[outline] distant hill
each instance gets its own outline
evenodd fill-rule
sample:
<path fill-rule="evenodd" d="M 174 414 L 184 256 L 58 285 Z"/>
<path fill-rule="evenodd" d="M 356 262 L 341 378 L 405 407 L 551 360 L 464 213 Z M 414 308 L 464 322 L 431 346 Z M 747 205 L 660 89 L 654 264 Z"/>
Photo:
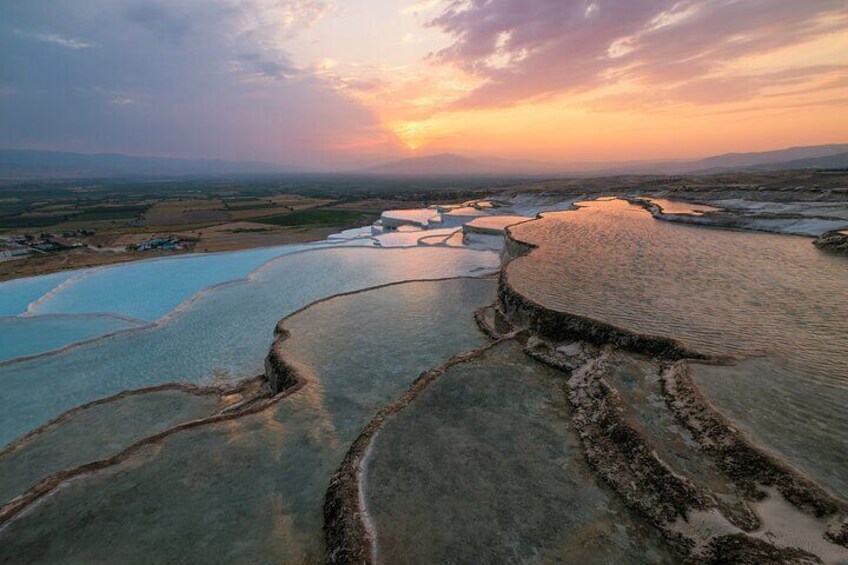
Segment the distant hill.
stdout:
<path fill-rule="evenodd" d="M 356 174 L 407 177 L 448 176 L 537 177 L 590 177 L 638 174 L 706 174 L 745 170 L 764 171 L 816 168 L 848 168 L 848 144 L 831 144 L 753 153 L 732 153 L 690 161 L 576 164 L 558 164 L 529 160 L 469 157 L 450 153 L 411 157 L 348 172 Z M 103 178 L 129 176 L 149 177 L 234 175 L 241 174 L 280 174 L 306 172 L 264 162 L 183 159 L 136 156 L 112 153 L 93 154 L 11 149 L 0 149 L 0 181 L 72 178 Z"/>
<path fill-rule="evenodd" d="M 828 156 L 794 160 L 781 163 L 760 165 L 754 168 L 757 170 L 763 170 L 770 171 L 774 170 L 805 169 L 848 169 L 848 152 Z"/>
<path fill-rule="evenodd" d="M 357 172 L 366 174 L 408 176 L 431 175 L 461 176 L 518 175 L 540 175 L 562 173 L 564 168 L 547 163 L 529 160 L 517 160 L 494 158 L 473 158 L 447 153 L 432 155 L 406 158 L 358 170 Z"/>
<path fill-rule="evenodd" d="M 687 172 L 719 172 L 723 170 L 735 170 L 753 168 L 767 168 L 771 170 L 784 170 L 794 168 L 826 168 L 840 166 L 840 162 L 844 163 L 844 158 L 840 161 L 839 156 L 848 153 L 848 144 L 832 144 L 816 146 L 796 147 L 781 150 L 753 153 L 732 153 L 708 158 L 685 164 Z"/>
<path fill-rule="evenodd" d="M 706 174 L 750 170 L 766 170 L 773 171 L 812 168 L 837 168 L 845 166 L 839 156 L 848 152 L 848 144 L 832 144 L 828 145 L 797 147 L 772 151 L 749 153 L 730 153 L 692 161 L 638 162 L 608 167 L 597 165 L 591 168 L 582 168 L 581 172 L 594 176 L 629 174 Z"/>
<path fill-rule="evenodd" d="M 448 153 L 414 157 L 389 162 L 356 171 L 363 174 L 409 176 L 462 176 L 498 176 L 509 175 L 532 176 L 606 176 L 626 174 L 706 174 L 739 170 L 782 170 L 812 168 L 840 168 L 846 166 L 845 156 L 848 152 L 848 143 L 801 147 L 755 153 L 732 153 L 691 161 L 639 162 L 620 164 L 583 164 L 559 165 L 537 161 L 488 158 L 474 158 Z"/>
<path fill-rule="evenodd" d="M 481 164 L 470 158 L 452 154 L 438 154 L 419 157 L 412 157 L 360 169 L 359 172 L 370 174 L 395 175 L 403 176 L 410 175 L 436 175 L 445 174 L 449 175 L 464 174 L 479 174 L 484 171 Z"/>
<path fill-rule="evenodd" d="M 79 153 L 10 149 L 0 149 L 0 178 L 9 179 L 81 177 L 111 177 L 128 175 L 149 176 L 251 174 L 287 172 L 285 168 L 268 163 L 216 160 L 196 160 L 154 157 L 142 157 L 111 153 L 89 154 Z"/>

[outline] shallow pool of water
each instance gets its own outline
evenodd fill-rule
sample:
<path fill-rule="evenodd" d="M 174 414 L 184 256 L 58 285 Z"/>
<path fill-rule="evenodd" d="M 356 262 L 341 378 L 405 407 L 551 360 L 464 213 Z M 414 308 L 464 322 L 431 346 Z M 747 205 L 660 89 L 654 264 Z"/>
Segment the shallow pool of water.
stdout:
<path fill-rule="evenodd" d="M 466 224 L 463 229 L 466 233 L 471 232 L 475 232 L 493 234 L 502 234 L 508 226 L 516 224 L 532 219 L 530 216 L 504 215 L 496 215 L 477 218 Z"/>
<path fill-rule="evenodd" d="M 515 237 L 541 246 L 530 255 L 516 259 L 507 268 L 510 283 L 520 292 L 550 308 L 596 318 L 640 332 L 672 336 L 705 353 L 742 356 L 765 354 L 797 359 L 817 371 L 820 380 L 844 389 L 848 383 L 848 259 L 817 251 L 809 238 L 692 227 L 656 220 L 640 207 L 618 200 L 588 203 L 577 211 L 545 214 L 544 219 L 513 227 Z"/>
<path fill-rule="evenodd" d="M 815 375 L 809 375 L 805 369 L 779 360 L 767 358 L 754 358 L 729 366 L 717 366 L 692 364 L 692 376 L 699 387 L 721 411 L 733 419 L 747 435 L 772 452 L 785 455 L 795 467 L 816 478 L 821 485 L 848 501 L 848 412 L 845 408 L 848 401 L 843 389 L 807 384 Z"/>
<path fill-rule="evenodd" d="M 713 212 L 720 211 L 721 208 L 707 205 L 697 204 L 677 200 L 673 200 L 658 198 L 647 198 L 647 200 L 660 207 L 663 213 L 668 214 L 702 215 L 706 212 Z"/>
<path fill-rule="evenodd" d="M 327 483 L 353 440 L 377 410 L 398 397 L 420 373 L 456 353 L 482 345 L 486 340 L 473 321 L 473 309 L 492 301 L 495 285 L 493 280 L 462 280 L 402 284 L 318 303 L 286 321 L 291 337 L 283 346 L 289 358 L 303 369 L 309 381 L 303 389 L 259 414 L 174 434 L 159 445 L 144 449 L 120 465 L 74 481 L 0 531 L 0 562 L 101 563 L 322 563 L 322 505 Z M 372 253 L 398 263 L 398 254 Z"/>
<path fill-rule="evenodd" d="M 4 504 L 53 473 L 109 457 L 125 449 L 135 442 L 178 424 L 210 415 L 222 405 L 217 394 L 196 395 L 178 390 L 164 390 L 129 396 L 84 408 L 61 422 L 47 428 L 0 456 L 0 504 Z"/>
<path fill-rule="evenodd" d="M 389 418 L 376 436 L 366 461 L 363 485 L 367 510 L 376 534 L 376 560 L 381 563 L 650 563 L 673 561 L 659 534 L 621 506 L 613 495 L 594 478 L 584 458 L 577 434 L 571 423 L 564 374 L 529 360 L 518 344 L 507 342 L 486 353 L 483 357 L 451 367 L 401 412 Z"/>
<path fill-rule="evenodd" d="M 72 276 L 79 273 L 80 271 L 62 272 L 39 276 L 13 280 L 0 283 L 0 316 L 16 316 L 24 313 L 30 304 Z"/>
<path fill-rule="evenodd" d="M 507 268 L 508 280 L 517 291 L 550 308 L 575 313 L 630 329 L 635 332 L 671 336 L 704 353 L 732 356 L 739 359 L 763 357 L 766 365 L 743 363 L 732 371 L 718 368 L 707 370 L 715 379 L 701 378 L 702 388 L 721 410 L 727 410 L 748 432 L 832 489 L 845 494 L 848 426 L 844 407 L 848 405 L 848 258 L 819 251 L 804 237 L 692 227 L 653 219 L 644 209 L 619 200 L 588 203 L 577 211 L 545 214 L 543 219 L 513 227 L 512 232 L 520 239 L 541 246 L 530 254 L 514 260 Z"/>
<path fill-rule="evenodd" d="M 76 316 L 46 315 L 47 316 L 23 317 L 17 316 L 0 318 L 0 336 L 4 336 L 0 343 L 0 362 L 24 356 L 34 355 L 64 347 L 68 344 L 82 341 L 113 332 L 143 326 L 144 322 L 105 315 L 80 315 Z"/>
<path fill-rule="evenodd" d="M 448 248 L 421 247 L 410 249 L 380 249 L 358 248 L 328 249 L 287 256 L 274 261 L 249 280 L 220 288 L 205 294 L 185 311 L 159 326 L 113 336 L 71 348 L 61 353 L 0 367 L 0 380 L 4 391 L 0 413 L 0 446 L 76 405 L 125 390 L 174 381 L 198 383 L 227 382 L 261 373 L 275 323 L 286 315 L 316 300 L 336 294 L 404 280 L 429 279 L 481 274 L 498 269 L 498 257 L 496 253 Z"/>
<path fill-rule="evenodd" d="M 153 322 L 168 313 L 203 289 L 221 283 L 242 278 L 271 259 L 314 248 L 321 244 L 300 244 L 256 249 L 231 253 L 195 254 L 163 259 L 134 262 L 87 271 L 76 276 L 32 305 L 28 312 L 32 314 L 49 314 L 112 313 Z"/>

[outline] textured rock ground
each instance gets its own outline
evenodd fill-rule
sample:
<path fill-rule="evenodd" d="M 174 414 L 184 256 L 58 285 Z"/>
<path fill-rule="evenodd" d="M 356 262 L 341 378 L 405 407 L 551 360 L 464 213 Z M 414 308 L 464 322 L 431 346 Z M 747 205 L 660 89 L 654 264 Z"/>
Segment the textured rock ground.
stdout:
<path fill-rule="evenodd" d="M 848 254 L 848 229 L 844 230 L 835 230 L 827 232 L 823 234 L 814 240 L 814 245 L 820 249 L 839 253 Z"/>
<path fill-rule="evenodd" d="M 585 454 L 594 469 L 628 504 L 648 517 L 692 562 L 727 563 L 817 563 L 822 560 L 804 549 L 791 547 L 792 542 L 778 534 L 762 535 L 757 517 L 722 517 L 724 509 L 710 491 L 703 491 L 672 470 L 651 447 L 651 440 L 628 422 L 620 397 L 605 377 L 613 347 L 648 355 L 670 368 L 662 373 L 663 393 L 673 414 L 693 435 L 704 454 L 713 459 L 724 474 L 750 501 L 761 501 L 779 495 L 814 518 L 814 530 L 803 543 L 823 550 L 829 561 L 848 558 L 848 554 L 828 543 L 844 544 L 844 504 L 798 472 L 755 447 L 706 402 L 686 373 L 686 359 L 708 359 L 705 355 L 687 349 L 669 338 L 642 335 L 599 321 L 548 308 L 518 293 L 510 284 L 505 268 L 498 283 L 498 306 L 512 322 L 525 326 L 540 337 L 530 337 L 525 351 L 534 358 L 570 374 L 569 395 L 574 411 L 573 421 L 580 432 Z M 506 261 L 534 252 L 534 246 L 518 240 L 506 244 Z M 576 344 L 558 346 L 582 340 L 607 350 L 587 356 L 586 349 Z M 763 531 L 770 532 L 772 516 L 760 516 L 766 523 Z M 744 534 L 734 523 L 753 533 Z M 771 494 L 769 487 L 777 488 L 778 495 Z M 515 239 L 508 229 L 506 237 Z"/>

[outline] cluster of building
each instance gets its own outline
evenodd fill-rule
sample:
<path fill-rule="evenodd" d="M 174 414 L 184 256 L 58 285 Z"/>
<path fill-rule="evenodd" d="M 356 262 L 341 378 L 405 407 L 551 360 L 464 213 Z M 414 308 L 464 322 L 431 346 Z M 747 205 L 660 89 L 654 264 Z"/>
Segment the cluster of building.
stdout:
<path fill-rule="evenodd" d="M 81 229 L 73 232 L 65 232 L 60 235 L 51 233 L 12 235 L 0 237 L 0 259 L 7 259 L 34 254 L 41 254 L 58 252 L 87 247 L 86 243 L 79 238 L 96 235 L 93 230 Z M 155 237 L 126 247 L 128 251 L 147 251 L 151 250 L 174 251 L 188 249 L 191 245 L 192 241 L 184 241 L 174 236 L 167 237 Z"/>
<path fill-rule="evenodd" d="M 59 235 L 50 233 L 15 235 L 7 236 L 0 244 L 0 258 L 8 258 L 28 255 L 35 253 L 48 253 L 68 250 L 86 246 L 83 242 L 79 241 L 76 237 L 95 234 L 90 230 L 79 230 L 75 232 L 70 232 Z"/>
<path fill-rule="evenodd" d="M 141 251 L 156 250 L 163 250 L 167 251 L 180 250 L 188 248 L 188 243 L 182 241 L 178 238 L 172 236 L 170 237 L 155 237 L 135 245 L 128 246 L 129 250 Z"/>

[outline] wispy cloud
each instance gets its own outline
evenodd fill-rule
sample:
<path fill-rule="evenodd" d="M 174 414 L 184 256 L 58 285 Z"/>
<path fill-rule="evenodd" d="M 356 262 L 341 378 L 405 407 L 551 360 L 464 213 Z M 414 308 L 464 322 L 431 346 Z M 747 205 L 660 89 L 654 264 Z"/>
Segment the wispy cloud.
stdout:
<path fill-rule="evenodd" d="M 406 15 L 411 14 L 415 14 L 428 11 L 445 2 L 445 0 L 420 0 L 418 1 L 403 7 L 400 11 L 401 13 Z"/>
<path fill-rule="evenodd" d="M 825 34 L 848 32 L 848 14 L 844 0 L 745 0 L 537 0 L 531 3 L 524 0 L 450 1 L 443 11 L 428 23 L 452 37 L 452 44 L 432 55 L 432 61 L 457 67 L 481 80 L 482 85 L 455 104 L 459 107 L 495 107 L 567 93 L 585 92 L 621 81 L 653 88 L 675 87 L 678 97 L 690 92 L 693 99 L 713 99 L 695 87 L 727 88 L 727 81 L 711 80 L 727 63 L 809 41 Z M 744 87 L 734 87 L 734 96 L 753 95 L 782 80 L 779 75 L 767 75 L 744 81 Z M 692 80 L 691 89 L 681 85 Z M 800 70 L 796 76 L 811 76 Z"/>
<path fill-rule="evenodd" d="M 774 140 L 776 133 L 796 144 L 801 131 L 811 140 L 845 136 L 844 104 L 828 114 L 814 105 L 843 98 L 848 78 L 848 15 L 844 0 L 374 0 L 359 2 L 319 0 L 54 0 L 2 3 L 0 90 L 7 111 L 0 112 L 0 144 L 164 153 L 320 163 L 345 158 L 342 151 L 383 158 L 399 148 L 394 132 L 412 146 L 521 155 L 606 152 L 645 145 L 645 131 L 677 126 L 698 145 L 711 128 L 713 141 L 743 138 L 735 118 L 700 119 L 749 108 L 817 108 L 777 120 L 763 120 L 747 139 Z M 653 141 L 656 152 L 678 149 L 658 134 Z"/>
<path fill-rule="evenodd" d="M 19 30 L 14 31 L 19 35 L 31 39 L 42 42 L 54 44 L 69 49 L 81 49 L 92 48 L 96 46 L 93 42 L 67 37 L 61 35 L 49 33 L 36 33 Z"/>
<path fill-rule="evenodd" d="M 362 146 L 347 156 L 332 148 L 365 138 L 381 126 L 372 111 L 330 85 L 324 75 L 332 70 L 329 58 L 319 67 L 294 61 L 288 51 L 299 37 L 334 10 L 332 0 L 53 0 L 46 2 L 15 2 L 3 7 L 4 25 L 0 27 L 4 64 L 0 66 L 0 83 L 14 88 L 15 95 L 0 114 L 0 144 L 46 146 L 76 150 L 170 153 L 174 155 L 258 159 L 307 165 L 374 158 L 373 152 L 396 150 L 391 141 Z M 85 57 L 61 56 L 53 50 L 38 48 L 40 41 L 73 50 L 88 49 Z M 10 34 L 27 40 L 8 41 Z"/>

